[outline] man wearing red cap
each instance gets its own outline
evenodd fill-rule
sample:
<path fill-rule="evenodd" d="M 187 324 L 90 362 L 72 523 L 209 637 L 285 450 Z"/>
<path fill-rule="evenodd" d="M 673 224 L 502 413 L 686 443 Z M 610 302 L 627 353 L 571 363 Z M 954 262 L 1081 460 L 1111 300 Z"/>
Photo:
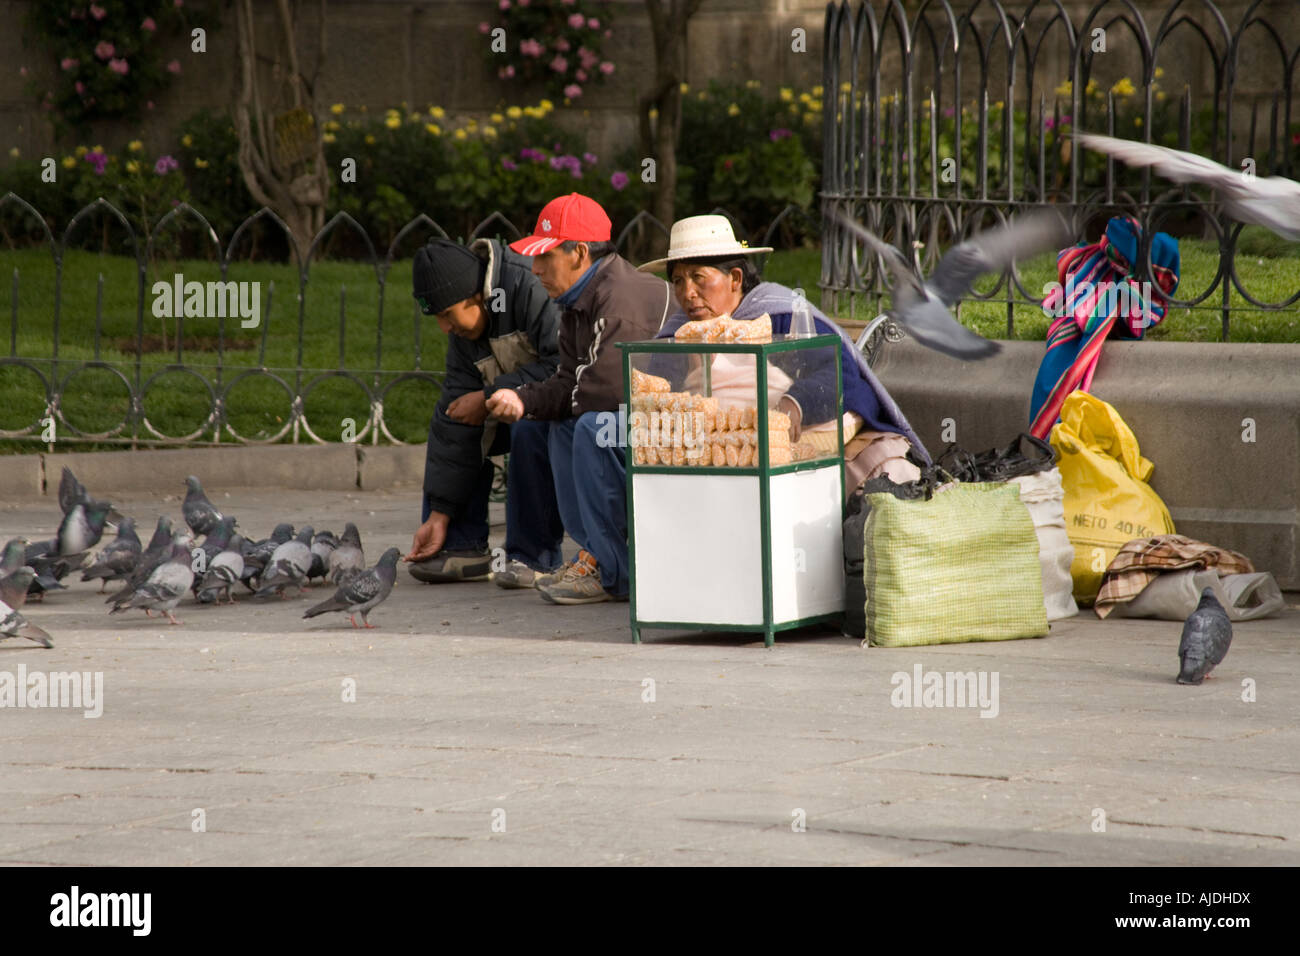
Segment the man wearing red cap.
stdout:
<path fill-rule="evenodd" d="M 610 220 L 598 202 L 574 192 L 544 206 L 532 235 L 510 245 L 518 253 L 533 257 L 532 271 L 561 309 L 558 370 L 547 380 L 495 391 L 487 400 L 487 409 L 499 420 L 519 423 L 512 427 L 512 467 L 520 456 L 518 475 L 549 468 L 564 527 L 581 548 L 576 558 L 555 574 L 543 576 L 516 562 L 492 577 L 502 587 L 537 587 L 544 599 L 557 604 L 581 604 L 625 598 L 629 590 L 625 493 L 625 468 L 622 448 L 603 439 L 601 413 L 617 412 L 623 400 L 622 360 L 616 342 L 648 340 L 655 336 L 671 309 L 671 289 L 665 282 L 638 270 L 613 250 Z"/>

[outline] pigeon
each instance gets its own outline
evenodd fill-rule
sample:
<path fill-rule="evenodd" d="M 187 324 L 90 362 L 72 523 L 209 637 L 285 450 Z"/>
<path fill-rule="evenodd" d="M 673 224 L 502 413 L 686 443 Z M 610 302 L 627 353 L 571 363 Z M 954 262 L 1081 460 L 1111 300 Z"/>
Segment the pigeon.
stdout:
<path fill-rule="evenodd" d="M 234 535 L 225 549 L 208 562 L 206 571 L 196 587 L 198 600 L 202 603 L 219 603 L 220 592 L 224 590 L 227 603 L 234 604 L 231 588 L 241 579 L 245 564 L 242 553 L 243 537 Z"/>
<path fill-rule="evenodd" d="M 947 251 L 927 281 L 921 278 L 900 250 L 888 244 L 854 220 L 836 210 L 837 220 L 881 256 L 895 279 L 892 286 L 893 317 L 922 345 L 962 360 L 984 359 L 1000 351 L 1000 344 L 985 338 L 958 323 L 949 310 L 970 291 L 976 279 L 987 273 L 1001 273 L 1018 260 L 1070 245 L 1074 239 L 1063 218 L 1054 211 L 1035 212 L 1010 224 L 981 232 Z"/>
<path fill-rule="evenodd" d="M 221 520 L 223 516 L 208 500 L 197 477 L 189 476 L 186 480 L 188 491 L 182 506 L 184 519 L 192 531 L 197 535 L 208 535 Z"/>
<path fill-rule="evenodd" d="M 146 582 L 149 576 L 170 554 L 173 538 L 172 520 L 165 516 L 161 516 L 148 546 L 142 555 L 134 570 L 127 578 L 123 588 L 108 598 L 105 603 L 117 603 L 120 599 L 128 598 L 135 590 Z"/>
<path fill-rule="evenodd" d="M 277 592 L 283 598 L 285 588 L 292 585 L 298 588 L 301 594 L 311 562 L 310 544 L 314 533 L 312 526 L 303 526 L 295 538 L 278 546 L 267 563 L 261 576 L 260 587 L 255 593 L 255 597 L 265 597 Z"/>
<path fill-rule="evenodd" d="M 260 584 L 261 575 L 267 563 L 278 546 L 294 538 L 293 526 L 287 523 L 281 523 L 276 526 L 270 537 L 254 544 L 245 541 L 243 555 L 245 564 L 241 580 L 249 590 L 255 591 Z"/>
<path fill-rule="evenodd" d="M 87 490 L 78 480 L 69 468 L 65 466 L 62 470 L 62 474 L 58 491 L 58 499 L 62 513 L 66 516 L 75 505 L 103 504 L 106 509 L 106 523 L 116 528 L 124 517 L 107 502 L 97 502 L 91 499 Z"/>
<path fill-rule="evenodd" d="M 206 537 L 204 542 L 193 554 L 196 559 L 200 550 L 203 554 L 202 563 L 195 565 L 196 575 L 193 590 L 197 597 L 202 578 L 210 564 L 217 556 L 228 549 L 231 539 L 235 536 L 234 531 L 236 520 L 233 516 L 224 516 Z"/>
<path fill-rule="evenodd" d="M 1182 633 L 1178 651 L 1181 664 L 1177 683 L 1199 685 L 1226 656 L 1232 639 L 1232 629 L 1230 620 L 1222 604 L 1218 601 L 1212 588 L 1207 587 L 1202 590 L 1201 599 L 1196 609 L 1186 620 Z"/>
<path fill-rule="evenodd" d="M 44 593 L 48 591 L 64 589 L 59 579 L 66 574 L 66 562 L 61 562 L 58 553 L 58 539 L 51 539 L 32 543 L 26 546 L 20 566 L 31 566 L 36 575 L 29 587 L 29 595 L 39 595 L 42 602 Z M 64 574 L 58 574 L 61 569 Z"/>
<path fill-rule="evenodd" d="M 83 573 L 81 581 L 101 580 L 100 594 L 109 581 L 124 580 L 134 571 L 140 560 L 142 553 L 142 545 L 135 531 L 134 520 L 126 516 L 118 526 L 117 536 L 113 543 L 101 551 L 94 562 Z"/>
<path fill-rule="evenodd" d="M 121 596 L 115 603 L 109 614 L 122 612 L 132 608 L 142 608 L 150 616 L 152 610 L 163 611 L 173 625 L 183 623 L 171 613 L 193 583 L 194 573 L 191 566 L 191 555 L 186 537 L 179 534 L 173 538 L 170 551 L 165 560 L 156 567 L 143 584 L 133 590 L 131 594 Z"/>
<path fill-rule="evenodd" d="M 49 634 L 37 625 L 31 623 L 17 610 L 0 600 L 0 640 L 10 637 L 23 637 L 40 644 L 46 648 L 53 648 L 54 644 Z"/>
<path fill-rule="evenodd" d="M 375 628 L 368 621 L 368 613 L 389 596 L 394 585 L 396 576 L 396 564 L 401 552 L 396 547 L 386 550 L 375 566 L 355 576 L 347 583 L 339 587 L 331 598 L 312 607 L 303 614 L 305 619 L 329 612 L 342 611 L 349 614 L 352 625 L 356 629 L 355 615 L 360 612 L 365 628 Z"/>
<path fill-rule="evenodd" d="M 26 564 L 26 555 L 27 542 L 25 538 L 17 537 L 6 543 L 4 550 L 0 554 L 0 577 L 9 575 Z"/>
<path fill-rule="evenodd" d="M 10 606 L 14 611 L 21 610 L 27 599 L 31 584 L 37 573 L 29 566 L 24 566 L 0 578 L 0 602 Z"/>
<path fill-rule="evenodd" d="M 1152 168 L 1167 179 L 1184 184 L 1200 184 L 1212 188 L 1222 203 L 1224 212 L 1232 219 L 1249 224 L 1262 226 L 1291 241 L 1300 240 L 1300 183 L 1280 177 L 1259 177 L 1245 174 L 1243 170 L 1226 167 L 1199 155 L 1156 145 L 1125 140 L 1097 134 L 1077 133 L 1076 137 L 1084 146 L 1107 154 L 1131 166 Z"/>
<path fill-rule="evenodd" d="M 330 581 L 336 585 L 343 585 L 365 570 L 366 566 L 359 533 L 355 525 L 349 521 L 346 526 L 337 547 L 330 555 L 328 561 L 328 576 Z"/>
<path fill-rule="evenodd" d="M 311 546 L 312 560 L 307 577 L 309 582 L 319 578 L 323 578 L 327 575 L 329 555 L 338 547 L 338 541 L 330 531 L 321 531 L 315 535 Z"/>

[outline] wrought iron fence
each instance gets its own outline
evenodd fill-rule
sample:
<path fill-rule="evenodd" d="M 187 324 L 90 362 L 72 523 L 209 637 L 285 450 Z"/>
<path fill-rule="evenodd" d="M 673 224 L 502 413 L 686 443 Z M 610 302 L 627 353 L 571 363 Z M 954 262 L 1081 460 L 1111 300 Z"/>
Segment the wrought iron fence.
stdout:
<path fill-rule="evenodd" d="M 185 203 L 173 208 L 140 237 L 122 211 L 102 198 L 78 211 L 57 237 L 34 206 L 11 192 L 0 199 L 0 215 L 16 211 L 50 255 L 52 290 L 21 309 L 24 292 L 36 283 L 30 268 L 6 270 L 10 285 L 8 353 L 0 352 L 0 440 L 142 446 L 327 442 L 337 439 L 371 444 L 419 442 L 440 393 L 443 368 L 427 366 L 427 324 L 405 285 L 400 290 L 401 313 L 385 312 L 385 293 L 393 267 L 429 238 L 449 236 L 437 223 L 423 214 L 408 222 L 382 251 L 347 212 L 332 217 L 303 253 L 294 243 L 284 222 L 267 207 L 242 222 L 224 244 L 203 214 Z M 159 249 L 171 231 L 183 226 L 198 235 L 221 284 L 251 266 L 241 254 L 256 229 L 279 230 L 290 249 L 287 290 L 271 283 L 262 301 L 258 326 L 245 338 L 234 315 L 204 315 L 201 325 L 213 333 L 197 343 L 191 333 L 198 324 L 179 310 L 163 352 L 147 328 L 153 300 L 148 273 L 167 261 Z M 67 322 L 66 256 L 96 216 L 122 233 L 121 247 L 134 264 L 134 290 L 128 317 L 105 309 L 105 275 L 98 275 L 93 313 Z M 321 253 L 335 229 L 353 229 L 366 252 L 361 260 L 373 271 L 374 322 L 349 319 L 349 291 L 355 303 L 359 290 L 338 284 L 337 325 L 326 333 L 320 326 L 320 309 L 307 309 L 313 271 L 322 265 Z M 338 421 L 314 421 L 309 409 L 313 393 L 340 383 L 357 397 L 353 405 L 366 409 L 345 432 Z M 668 234 L 668 226 L 642 211 L 615 236 L 617 250 L 627 255 Z M 173 434 L 150 414 L 151 403 L 176 399 L 178 395 L 197 408 L 189 425 Z M 525 234 L 502 214 L 493 211 L 463 241 L 492 236 L 511 241 Z M 790 206 L 775 218 L 762 237 L 767 246 L 794 220 L 802 220 L 815 236 L 818 228 L 809 211 Z M 394 394 L 413 387 L 422 393 L 406 396 L 406 432 L 395 435 L 391 410 Z M 242 427 L 235 406 L 259 402 L 258 430 Z M 337 359 L 320 362 L 322 338 L 337 335 Z M 282 412 L 272 423 L 266 403 Z M 414 435 L 410 418 L 422 424 Z"/>
<path fill-rule="evenodd" d="M 985 0 L 964 4 L 927 0 L 911 13 L 897 0 L 880 3 L 837 0 L 826 7 L 823 62 L 824 130 L 822 268 L 823 308 L 850 315 L 863 305 L 878 313 L 886 288 L 877 259 L 828 215 L 834 207 L 847 212 L 903 249 L 917 249 L 917 260 L 927 271 L 954 240 L 1023 209 L 1054 203 L 1070 214 L 1078 235 L 1094 239 L 1110 215 L 1132 214 L 1144 228 L 1138 279 L 1151 280 L 1150 237 L 1155 231 L 1201 235 L 1217 244 L 1218 269 L 1205 289 L 1180 286 L 1171 306 L 1219 313 L 1226 342 L 1233 314 L 1278 312 L 1296 304 L 1300 290 L 1273 302 L 1246 288 L 1233 263 L 1242 249 L 1242 226 L 1224 218 L 1208 192 L 1172 184 L 1145 170 L 1131 170 L 1073 145 L 1070 130 L 1102 132 L 1198 152 L 1231 167 L 1251 158 L 1256 174 L 1292 176 L 1300 161 L 1300 127 L 1292 122 L 1300 32 L 1294 6 L 1245 3 L 1230 24 L 1223 0 L 1172 0 L 1159 6 L 1113 0 L 1068 9 L 1060 0 L 1037 0 L 1021 5 Z M 1026 287 L 1015 269 L 969 299 L 1007 304 L 1007 336 L 1014 335 L 1016 306 L 1041 306 L 1043 296 Z"/>

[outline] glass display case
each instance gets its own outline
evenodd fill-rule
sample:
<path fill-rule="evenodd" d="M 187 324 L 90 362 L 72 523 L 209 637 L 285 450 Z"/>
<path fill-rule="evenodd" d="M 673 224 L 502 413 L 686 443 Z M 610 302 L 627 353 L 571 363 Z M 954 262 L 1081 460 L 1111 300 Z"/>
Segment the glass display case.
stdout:
<path fill-rule="evenodd" d="M 839 337 L 821 335 L 801 338 L 777 336 L 766 342 L 684 342 L 668 340 L 624 343 L 625 424 L 632 636 L 638 642 L 643 628 L 760 631 L 770 647 L 776 632 L 838 617 L 843 611 L 843 556 L 842 552 L 844 419 Z"/>

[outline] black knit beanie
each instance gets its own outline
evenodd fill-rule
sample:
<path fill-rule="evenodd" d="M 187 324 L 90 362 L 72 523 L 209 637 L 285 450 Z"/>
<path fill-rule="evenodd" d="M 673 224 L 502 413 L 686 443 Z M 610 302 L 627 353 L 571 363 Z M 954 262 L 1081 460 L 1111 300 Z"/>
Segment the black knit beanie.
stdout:
<path fill-rule="evenodd" d="M 433 240 L 416 252 L 413 262 L 413 294 L 425 314 L 437 314 L 451 306 L 470 297 L 482 289 L 487 263 L 464 246 L 447 240 Z"/>

